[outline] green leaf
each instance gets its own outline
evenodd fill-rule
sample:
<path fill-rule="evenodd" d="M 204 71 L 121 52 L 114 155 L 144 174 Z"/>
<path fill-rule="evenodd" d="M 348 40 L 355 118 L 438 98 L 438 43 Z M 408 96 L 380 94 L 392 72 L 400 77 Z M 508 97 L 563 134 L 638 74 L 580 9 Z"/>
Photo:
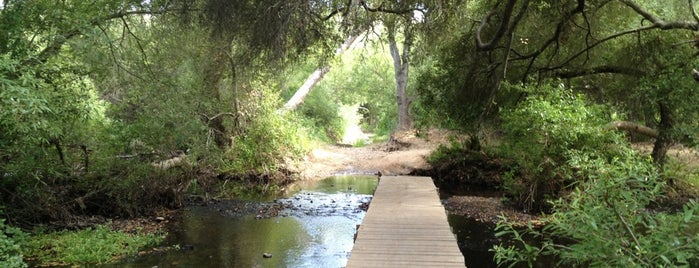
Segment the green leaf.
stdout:
<path fill-rule="evenodd" d="M 686 207 L 684 213 L 683 221 L 686 223 L 688 223 L 692 220 L 693 216 L 694 210 Z"/>

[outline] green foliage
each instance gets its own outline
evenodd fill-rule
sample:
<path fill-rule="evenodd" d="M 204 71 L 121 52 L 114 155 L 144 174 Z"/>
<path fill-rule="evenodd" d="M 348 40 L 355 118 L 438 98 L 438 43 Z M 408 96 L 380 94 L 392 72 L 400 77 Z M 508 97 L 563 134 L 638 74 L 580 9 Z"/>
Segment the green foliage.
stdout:
<path fill-rule="evenodd" d="M 336 96 L 325 87 L 317 87 L 307 96 L 303 104 L 298 108 L 303 117 L 308 119 L 306 121 L 309 129 L 317 132 L 314 136 L 319 139 L 334 143 L 340 141 L 345 130 L 345 123 L 339 113 L 340 108 L 337 104 Z"/>
<path fill-rule="evenodd" d="M 513 170 L 505 179 L 503 187 L 516 204 L 520 204 L 527 210 L 541 210 L 547 206 L 547 201 L 559 195 L 559 191 L 582 179 L 566 164 L 577 157 L 612 158 L 618 153 L 614 146 L 622 146 L 623 140 L 615 133 L 603 130 L 602 126 L 609 121 L 605 115 L 603 106 L 589 104 L 582 95 L 573 93 L 562 84 L 552 82 L 541 86 L 511 87 L 516 92 L 521 92 L 529 96 L 514 109 L 502 112 L 502 127 L 506 134 L 505 141 L 499 149 L 501 157 L 514 160 Z"/>
<path fill-rule="evenodd" d="M 111 230 L 109 226 L 105 225 L 93 227 L 78 231 L 63 231 L 36 235 L 26 242 L 26 253 L 28 257 L 36 259 L 41 264 L 67 264 L 72 265 L 103 264 L 128 255 L 134 255 L 141 249 L 154 246 L 162 242 L 164 234 L 132 234 Z"/>
<path fill-rule="evenodd" d="M 271 90 L 270 86 L 260 82 L 253 84 L 248 95 L 249 100 L 241 109 L 246 116 L 240 121 L 247 122 L 243 127 L 243 131 L 234 138 L 231 148 L 225 152 L 225 162 L 222 169 L 225 173 L 241 174 L 245 175 L 252 174 L 274 175 L 275 172 L 283 171 L 283 164 L 304 154 L 308 149 L 308 141 L 305 137 L 302 129 L 293 114 L 280 114 L 277 109 L 282 105 L 277 93 Z"/>
<path fill-rule="evenodd" d="M 532 264 L 539 255 L 556 255 L 560 261 L 559 265 L 570 266 L 615 267 L 696 267 L 699 254 L 699 246 L 696 242 L 699 236 L 697 223 L 699 219 L 699 204 L 693 201 L 685 205 L 680 213 L 671 213 L 654 211 L 646 208 L 662 194 L 663 184 L 659 178 L 654 165 L 646 158 L 640 156 L 629 149 L 623 154 L 610 160 L 602 158 L 572 159 L 569 164 L 587 179 L 573 190 L 570 195 L 555 202 L 554 213 L 546 217 L 544 229 L 540 231 L 530 227 L 520 232 L 510 222 L 501 222 L 498 226 L 498 236 L 515 236 L 513 245 L 500 245 L 495 247 L 496 260 L 500 265 L 507 264 L 513 265 L 522 262 Z M 519 238 L 524 234 L 541 239 L 541 245 L 532 245 Z"/>
<path fill-rule="evenodd" d="M 10 226 L 5 223 L 5 219 L 0 219 L 0 266 L 10 268 L 18 268 L 27 267 L 27 265 L 24 261 L 22 252 L 20 246 L 22 241 L 26 240 L 26 234 L 19 229 Z"/>

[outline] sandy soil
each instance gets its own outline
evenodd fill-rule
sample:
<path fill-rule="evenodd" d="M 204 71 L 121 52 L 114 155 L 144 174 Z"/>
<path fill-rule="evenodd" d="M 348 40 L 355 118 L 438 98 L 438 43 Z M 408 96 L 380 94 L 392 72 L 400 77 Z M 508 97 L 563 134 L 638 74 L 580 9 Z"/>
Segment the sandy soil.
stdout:
<path fill-rule="evenodd" d="M 313 150 L 305 159 L 304 163 L 299 166 L 301 178 L 305 180 L 317 180 L 340 174 L 375 174 L 380 171 L 383 175 L 405 175 L 417 169 L 425 169 L 430 167 L 425 158 L 441 144 L 446 143 L 450 134 L 446 131 L 432 130 L 427 133 L 426 138 L 418 138 L 412 133 L 405 133 L 393 136 L 403 145 L 399 148 L 385 143 L 372 145 L 364 147 L 349 147 L 334 145 L 329 145 Z"/>

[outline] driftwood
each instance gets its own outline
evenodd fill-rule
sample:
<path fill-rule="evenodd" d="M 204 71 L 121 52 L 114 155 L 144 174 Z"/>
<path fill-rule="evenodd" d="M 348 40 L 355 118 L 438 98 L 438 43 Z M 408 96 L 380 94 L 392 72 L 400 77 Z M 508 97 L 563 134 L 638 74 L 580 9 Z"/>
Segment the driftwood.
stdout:
<path fill-rule="evenodd" d="M 185 162 L 186 158 L 186 154 L 182 151 L 178 151 L 175 156 L 168 159 L 151 163 L 151 165 L 157 168 L 162 170 L 166 170 L 173 167 L 183 165 Z"/>
<path fill-rule="evenodd" d="M 643 135 L 646 136 L 657 139 L 659 136 L 659 132 L 656 130 L 633 122 L 625 121 L 614 121 L 605 125 L 603 128 L 609 130 L 615 129 L 618 130 L 622 130 Z"/>

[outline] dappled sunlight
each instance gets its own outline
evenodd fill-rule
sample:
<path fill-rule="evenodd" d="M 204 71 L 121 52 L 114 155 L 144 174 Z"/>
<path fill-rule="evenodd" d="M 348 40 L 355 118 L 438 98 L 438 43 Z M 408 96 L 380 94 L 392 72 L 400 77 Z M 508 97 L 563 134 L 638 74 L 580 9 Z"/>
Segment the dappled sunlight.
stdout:
<path fill-rule="evenodd" d="M 343 144 L 355 145 L 360 143 L 367 144 L 371 143 L 370 136 L 362 131 L 361 127 L 359 126 L 361 115 L 357 112 L 359 108 L 360 104 L 356 104 L 352 105 L 343 105 L 340 109 L 340 115 L 345 122 L 344 133 L 341 142 Z"/>

